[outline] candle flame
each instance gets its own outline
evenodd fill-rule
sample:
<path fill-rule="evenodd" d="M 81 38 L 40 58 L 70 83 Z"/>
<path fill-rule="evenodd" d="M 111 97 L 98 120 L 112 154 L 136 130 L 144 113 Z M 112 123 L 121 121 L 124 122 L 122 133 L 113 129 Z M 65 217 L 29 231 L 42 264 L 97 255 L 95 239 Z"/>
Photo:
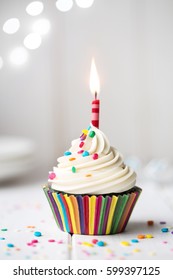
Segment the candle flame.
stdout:
<path fill-rule="evenodd" d="M 100 91 L 100 83 L 99 78 L 96 67 L 94 58 L 93 57 L 91 65 L 90 78 L 90 89 L 92 93 L 95 97 L 96 98 Z"/>

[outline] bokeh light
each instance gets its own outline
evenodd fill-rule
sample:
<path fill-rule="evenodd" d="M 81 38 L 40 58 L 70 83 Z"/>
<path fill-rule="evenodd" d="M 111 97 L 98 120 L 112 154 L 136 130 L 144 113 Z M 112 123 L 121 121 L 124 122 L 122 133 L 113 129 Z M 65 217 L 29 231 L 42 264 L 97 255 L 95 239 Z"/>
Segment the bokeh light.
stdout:
<path fill-rule="evenodd" d="M 58 0 L 57 2 L 56 0 L 56 5 L 57 9 L 61 11 L 62 12 L 66 12 L 70 10 L 73 6 L 73 1 L 71 0 Z"/>
<path fill-rule="evenodd" d="M 11 53 L 10 56 L 10 60 L 12 64 L 17 65 L 22 65 L 26 62 L 28 58 L 28 54 L 27 50 L 23 47 L 19 47 L 15 48 Z"/>
<path fill-rule="evenodd" d="M 18 18 L 12 18 L 8 19 L 4 24 L 3 27 L 3 31 L 8 34 L 13 34 L 17 32 L 20 26 L 20 23 Z"/>
<path fill-rule="evenodd" d="M 94 0 L 75 0 L 77 5 L 81 8 L 88 8 L 92 6 L 94 2 Z"/>
<path fill-rule="evenodd" d="M 42 2 L 40 1 L 35 1 L 31 2 L 26 8 L 26 11 L 29 15 L 34 16 L 40 15 L 42 12 L 44 8 L 44 6 Z"/>
<path fill-rule="evenodd" d="M 47 19 L 42 19 L 35 21 L 35 23 L 33 25 L 33 30 L 34 32 L 39 34 L 42 35 L 43 35 L 49 32 L 50 28 L 50 21 Z"/>
<path fill-rule="evenodd" d="M 31 33 L 25 37 L 24 42 L 24 46 L 29 49 L 32 50 L 39 48 L 42 42 L 41 36 L 37 33 Z"/>

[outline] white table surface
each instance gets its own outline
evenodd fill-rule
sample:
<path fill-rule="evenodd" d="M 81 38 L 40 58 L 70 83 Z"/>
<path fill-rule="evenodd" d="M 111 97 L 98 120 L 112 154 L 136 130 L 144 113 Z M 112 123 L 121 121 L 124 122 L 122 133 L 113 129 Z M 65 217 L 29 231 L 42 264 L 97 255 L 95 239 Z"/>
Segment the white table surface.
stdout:
<path fill-rule="evenodd" d="M 64 259 L 93 259 L 97 260 L 102 259 L 154 259 L 173 259 L 173 186 L 162 188 L 150 182 L 146 183 L 142 182 L 142 187 L 143 191 L 135 208 L 125 232 L 120 234 L 104 236 L 94 236 L 70 235 L 59 230 L 57 227 L 45 196 L 41 187 L 42 183 L 38 182 L 31 185 L 27 184 L 20 186 L 0 186 L 0 239 L 4 236 L 5 240 L 0 240 L 0 258 L 1 260 L 10 259 Z M 152 234 L 154 238 L 139 239 L 139 243 L 132 243 L 131 240 L 136 239 L 138 234 Z M 92 243 L 93 238 L 105 242 L 105 246 L 101 247 Z M 37 238 L 33 235 L 35 231 L 40 231 L 43 235 Z M 37 239 L 38 243 L 34 246 L 28 245 L 33 239 Z M 154 220 L 154 226 L 147 226 L 147 220 Z M 160 230 L 164 227 L 168 227 L 169 231 L 165 234 Z M 129 242 L 129 246 L 125 246 L 120 243 L 123 241 Z M 6 244 L 12 243 L 15 247 L 9 248 Z M 159 224 L 162 221 L 167 223 L 163 225 Z M 8 231 L 1 231 L 5 228 Z M 54 242 L 50 242 L 51 238 Z"/>

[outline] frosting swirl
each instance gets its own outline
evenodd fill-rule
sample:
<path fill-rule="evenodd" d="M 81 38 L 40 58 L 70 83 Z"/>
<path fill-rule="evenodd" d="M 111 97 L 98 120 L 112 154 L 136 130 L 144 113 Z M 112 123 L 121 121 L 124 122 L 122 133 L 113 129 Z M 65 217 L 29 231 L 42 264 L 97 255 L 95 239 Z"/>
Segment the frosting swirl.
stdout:
<path fill-rule="evenodd" d="M 123 157 L 115 148 L 111 147 L 107 138 L 102 131 L 91 125 L 88 131 L 86 129 L 80 138 L 73 141 L 70 149 L 62 157 L 58 158 L 58 166 L 53 168 L 53 172 L 49 172 L 49 182 L 53 189 L 67 193 L 80 194 L 95 194 L 120 193 L 128 190 L 135 186 L 136 179 L 136 175 L 134 171 L 123 163 Z"/>

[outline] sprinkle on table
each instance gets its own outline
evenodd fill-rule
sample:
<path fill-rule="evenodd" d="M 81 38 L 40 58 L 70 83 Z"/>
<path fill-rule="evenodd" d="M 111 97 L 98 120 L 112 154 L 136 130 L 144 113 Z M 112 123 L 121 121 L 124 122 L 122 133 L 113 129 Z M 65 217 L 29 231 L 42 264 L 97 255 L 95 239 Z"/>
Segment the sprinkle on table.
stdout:
<path fill-rule="evenodd" d="M 127 241 L 122 241 L 120 244 L 124 246 L 130 246 L 130 243 Z"/>
<path fill-rule="evenodd" d="M 166 222 L 164 221 L 160 221 L 160 224 L 166 224 Z"/>
<path fill-rule="evenodd" d="M 145 237 L 148 238 L 153 238 L 153 235 L 151 234 L 146 234 Z"/>
<path fill-rule="evenodd" d="M 100 247 L 106 246 L 105 245 L 105 243 L 103 241 L 99 241 L 95 244 Z"/>
<path fill-rule="evenodd" d="M 86 174 L 85 177 L 92 177 L 92 174 Z"/>
<path fill-rule="evenodd" d="M 152 220 L 148 220 L 147 223 L 148 226 L 153 226 L 154 225 L 154 221 Z"/>
<path fill-rule="evenodd" d="M 92 239 L 92 243 L 95 244 L 99 241 L 96 239 Z"/>
<path fill-rule="evenodd" d="M 71 170 L 72 170 L 73 173 L 76 173 L 76 168 L 73 166 Z"/>
<path fill-rule="evenodd" d="M 137 237 L 139 239 L 145 239 L 145 235 L 143 234 L 138 234 Z"/>
<path fill-rule="evenodd" d="M 0 230 L 4 232 L 7 231 L 9 230 L 6 228 L 3 228 Z"/>
<path fill-rule="evenodd" d="M 165 233 L 166 232 L 168 232 L 168 228 L 162 228 L 161 231 Z"/>
<path fill-rule="evenodd" d="M 138 243 L 139 242 L 138 239 L 132 239 L 131 242 L 134 243 Z"/>
<path fill-rule="evenodd" d="M 5 240 L 5 238 L 4 237 L 0 237 L 0 240 Z"/>
<path fill-rule="evenodd" d="M 7 246 L 9 248 L 13 248 L 14 246 L 14 244 L 10 243 L 8 243 Z"/>
<path fill-rule="evenodd" d="M 42 236 L 42 233 L 38 231 L 36 231 L 35 233 L 34 231 L 34 236 L 38 237 Z"/>

